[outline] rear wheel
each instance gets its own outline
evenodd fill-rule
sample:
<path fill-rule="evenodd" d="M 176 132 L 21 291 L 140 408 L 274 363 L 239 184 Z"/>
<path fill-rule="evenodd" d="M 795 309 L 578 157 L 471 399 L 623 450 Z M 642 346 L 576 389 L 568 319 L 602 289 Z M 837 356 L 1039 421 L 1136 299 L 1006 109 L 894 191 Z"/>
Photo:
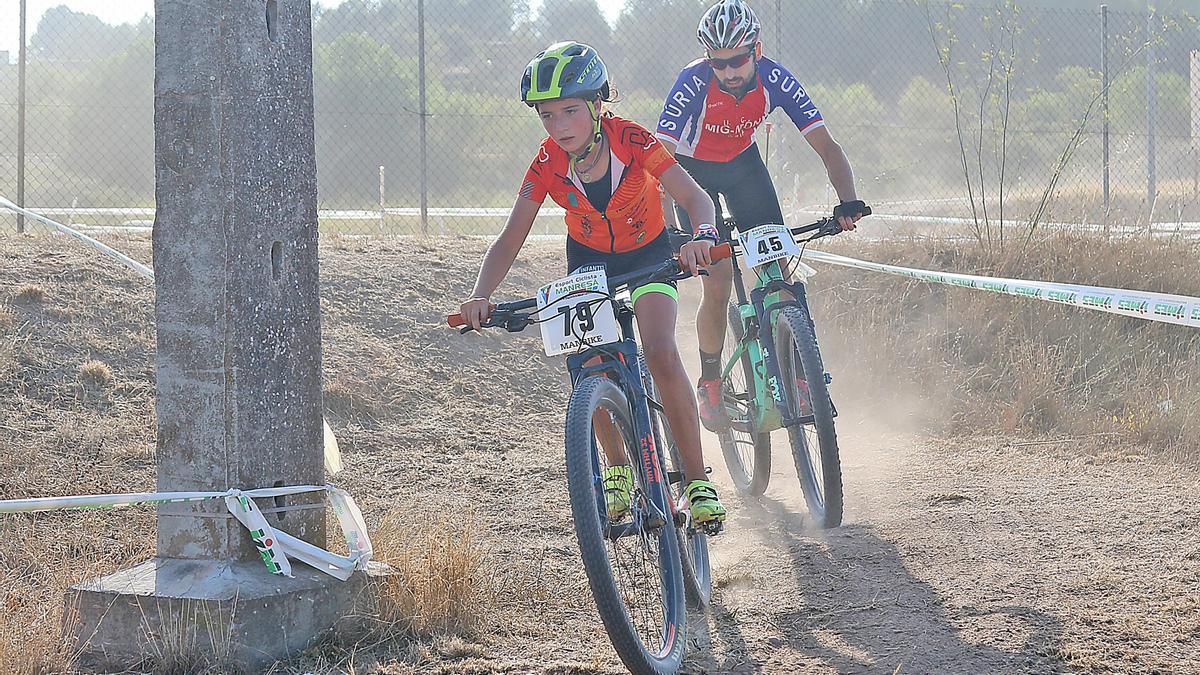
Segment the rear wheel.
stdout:
<path fill-rule="evenodd" d="M 809 313 L 801 304 L 783 308 L 777 316 L 775 330 L 776 354 L 778 358 L 783 391 L 790 409 L 808 417 L 808 422 L 791 424 L 787 429 L 798 476 L 810 512 L 817 523 L 825 529 L 841 525 L 843 504 L 842 481 L 839 453 L 833 415 L 833 408 L 828 391 L 824 368 Z"/>
<path fill-rule="evenodd" d="M 756 495 L 765 493 L 770 478 L 771 464 L 771 448 L 770 433 L 757 432 L 755 421 L 756 381 L 754 375 L 754 364 L 749 353 L 743 350 L 738 362 L 723 380 L 722 388 L 726 411 L 730 421 L 730 427 L 718 434 L 723 455 L 733 483 L 740 492 Z M 731 303 L 728 308 L 728 329 L 723 353 L 730 357 L 746 335 L 738 305 Z"/>
<path fill-rule="evenodd" d="M 679 669 L 685 650 L 686 604 L 678 538 L 670 516 L 669 495 L 665 480 L 649 481 L 649 472 L 661 473 L 662 468 L 644 465 L 639 451 L 642 439 L 633 422 L 634 416 L 625 394 L 610 378 L 595 374 L 580 381 L 572 393 L 568 407 L 565 433 L 567 479 L 573 519 L 582 559 L 599 614 L 617 654 L 632 673 L 674 673 Z M 628 456 L 632 456 L 633 482 L 630 513 L 617 520 L 608 518 L 602 476 L 608 462 L 593 429 L 593 415 L 607 415 L 617 429 Z"/>

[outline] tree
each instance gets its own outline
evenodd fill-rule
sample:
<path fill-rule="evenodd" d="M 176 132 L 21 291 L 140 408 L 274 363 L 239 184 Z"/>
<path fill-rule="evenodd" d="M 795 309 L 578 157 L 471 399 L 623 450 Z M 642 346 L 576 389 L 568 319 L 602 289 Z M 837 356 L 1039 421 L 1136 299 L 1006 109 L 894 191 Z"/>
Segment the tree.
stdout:
<path fill-rule="evenodd" d="M 90 14 L 75 12 L 64 6 L 57 6 L 46 11 L 29 41 L 31 59 L 72 62 L 81 64 L 108 59 L 123 50 L 141 33 L 152 26 L 148 18 L 136 25 L 128 24 L 113 26 Z"/>
<path fill-rule="evenodd" d="M 537 22 L 539 33 L 545 45 L 566 40 L 573 40 L 587 44 L 596 49 L 610 69 L 620 60 L 612 44 L 611 29 L 600 10 L 595 0 L 545 0 L 540 12 Z"/>
<path fill-rule="evenodd" d="M 125 205 L 151 202 L 154 184 L 153 84 L 154 80 L 154 40 L 148 30 L 118 54 L 92 65 L 73 94 L 69 132 L 70 141 L 64 157 L 68 168 L 78 176 L 77 184 L 91 194 L 90 202 Z"/>
<path fill-rule="evenodd" d="M 710 3 L 705 0 L 627 0 L 614 32 L 615 47 L 623 59 L 616 64 L 614 78 L 619 88 L 627 92 L 640 91 L 659 99 L 660 105 L 683 67 L 703 54 L 696 37 L 696 26 L 706 6 Z"/>

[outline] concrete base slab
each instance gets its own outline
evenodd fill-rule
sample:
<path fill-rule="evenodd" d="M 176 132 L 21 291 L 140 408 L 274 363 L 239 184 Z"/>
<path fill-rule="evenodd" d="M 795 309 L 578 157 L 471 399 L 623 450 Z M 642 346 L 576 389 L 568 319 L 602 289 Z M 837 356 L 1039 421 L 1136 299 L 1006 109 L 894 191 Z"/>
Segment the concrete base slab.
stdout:
<path fill-rule="evenodd" d="M 79 584 L 67 592 L 64 632 L 77 644 L 81 669 L 111 671 L 169 662 L 188 671 L 187 663 L 209 663 L 252 670 L 294 655 L 366 600 L 367 578 L 377 573 L 356 573 L 344 583 L 299 563 L 293 566 L 294 579 L 268 573 L 261 562 L 233 562 L 155 558 L 138 566 Z"/>

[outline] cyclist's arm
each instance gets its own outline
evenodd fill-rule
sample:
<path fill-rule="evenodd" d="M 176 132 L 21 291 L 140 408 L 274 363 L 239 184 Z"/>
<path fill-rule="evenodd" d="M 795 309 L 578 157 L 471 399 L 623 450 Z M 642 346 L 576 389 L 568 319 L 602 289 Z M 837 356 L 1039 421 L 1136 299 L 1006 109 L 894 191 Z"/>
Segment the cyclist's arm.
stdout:
<path fill-rule="evenodd" d="M 831 183 L 841 201 L 852 201 L 857 199 L 855 189 L 853 171 L 849 161 L 842 147 L 832 136 L 826 127 L 822 126 L 811 131 L 804 137 L 821 158 L 825 166 Z"/>
<path fill-rule="evenodd" d="M 507 274 L 526 240 L 541 206 L 540 202 L 522 197 L 518 197 L 502 232 L 489 248 L 486 254 L 471 295 L 472 298 L 488 298 L 499 285 Z"/>
<path fill-rule="evenodd" d="M 712 200 L 686 171 L 680 165 L 674 165 L 662 173 L 659 179 L 669 195 L 684 209 L 692 223 L 699 224 L 715 224 L 715 212 Z"/>
<path fill-rule="evenodd" d="M 696 231 L 702 223 L 712 226 L 715 222 L 715 211 L 713 201 L 681 166 L 675 164 L 661 174 L 659 180 L 670 196 L 682 206 Z M 707 240 L 689 242 L 681 248 L 680 254 L 683 264 L 694 276 L 699 266 L 711 264 L 710 250 L 714 242 Z"/>
<path fill-rule="evenodd" d="M 672 229 L 679 229 L 679 226 L 674 209 L 674 201 L 671 194 L 668 190 L 664 190 L 663 204 L 665 224 Z M 673 157 L 677 146 L 671 139 L 664 137 L 664 135 L 660 135 L 656 138 Z M 664 188 L 667 188 L 664 182 Z"/>
<path fill-rule="evenodd" d="M 841 202 L 857 200 L 853 171 L 849 161 L 843 149 L 838 142 L 834 139 L 825 126 L 820 126 L 806 134 L 805 138 L 821 158 L 826 168 L 829 179 Z M 844 229 L 851 229 L 854 221 L 850 219 L 850 223 L 840 223 Z"/>

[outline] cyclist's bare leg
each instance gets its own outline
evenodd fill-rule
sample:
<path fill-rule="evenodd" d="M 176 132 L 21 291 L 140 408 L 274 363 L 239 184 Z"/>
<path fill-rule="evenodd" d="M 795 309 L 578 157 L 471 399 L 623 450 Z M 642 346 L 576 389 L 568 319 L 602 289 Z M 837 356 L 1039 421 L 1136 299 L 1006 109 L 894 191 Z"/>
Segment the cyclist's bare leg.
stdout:
<path fill-rule="evenodd" d="M 697 314 L 697 333 L 699 348 L 703 353 L 714 354 L 720 353 L 724 345 L 727 315 L 727 306 L 731 295 L 733 274 L 732 265 L 727 259 L 708 267 L 708 276 L 702 277 L 703 287 L 703 296 Z"/>
<path fill-rule="evenodd" d="M 605 453 L 608 466 L 615 466 L 629 464 L 629 460 L 620 431 L 613 422 L 608 412 L 603 409 L 597 409 L 593 414 L 593 429 L 597 439 Z M 600 356 L 588 361 L 585 365 L 598 365 L 601 361 Z"/>
<path fill-rule="evenodd" d="M 678 351 L 675 336 L 677 313 L 677 301 L 664 293 L 648 292 L 638 298 L 635 305 L 640 341 L 647 363 L 660 394 L 672 435 L 680 450 L 686 481 L 706 479 L 700 436 L 699 416 L 693 388 Z"/>

